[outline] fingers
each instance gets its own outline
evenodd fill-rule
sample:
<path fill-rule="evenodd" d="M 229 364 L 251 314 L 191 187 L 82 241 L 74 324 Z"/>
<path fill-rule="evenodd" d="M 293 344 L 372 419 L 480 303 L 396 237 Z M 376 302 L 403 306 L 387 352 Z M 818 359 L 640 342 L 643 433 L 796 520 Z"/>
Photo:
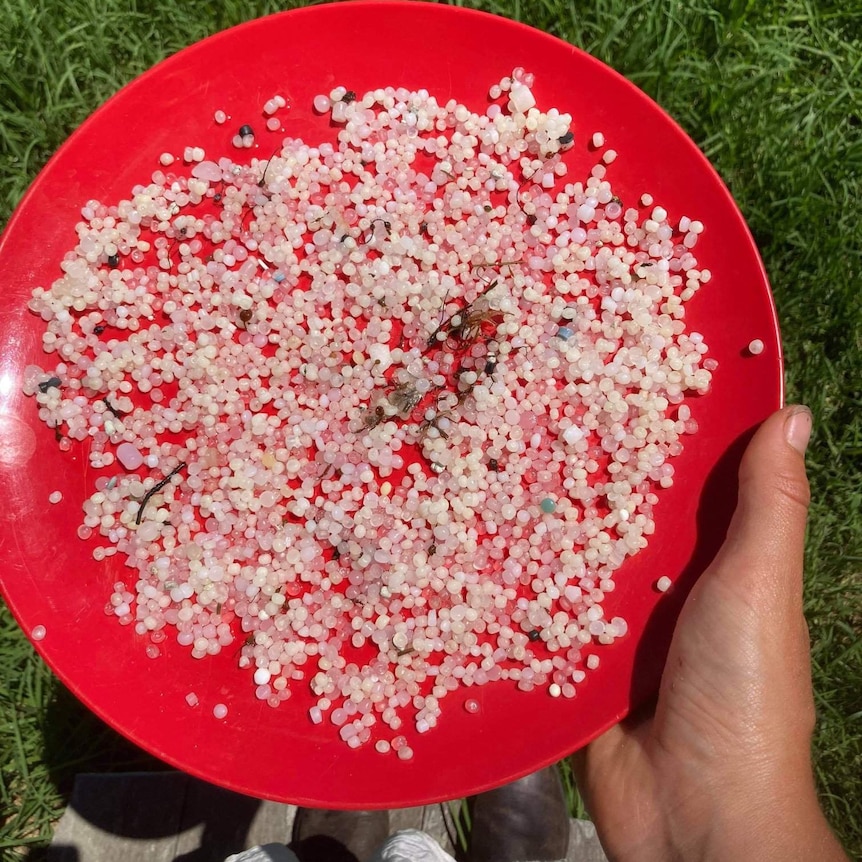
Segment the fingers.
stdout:
<path fill-rule="evenodd" d="M 786 611 L 801 609 L 802 593 L 802 559 L 809 498 L 809 489 L 804 462 L 804 453 L 812 428 L 811 414 L 806 407 L 791 406 L 777 412 L 764 422 L 751 440 L 740 465 L 738 503 L 724 547 L 711 568 L 710 575 L 720 579 L 736 590 L 752 591 L 793 606 L 782 608 Z"/>
<path fill-rule="evenodd" d="M 714 682 L 729 678 L 728 690 L 717 699 L 731 703 L 745 686 L 748 674 L 733 676 L 730 669 L 751 668 L 758 679 L 770 680 L 780 711 L 790 704 L 805 725 L 809 724 L 810 698 L 807 639 L 802 607 L 802 559 L 809 493 L 803 455 L 812 429 L 810 412 L 804 407 L 789 407 L 775 413 L 762 424 L 750 442 L 740 466 L 738 504 L 723 547 L 694 590 L 682 614 L 671 652 L 672 662 L 684 657 L 687 670 L 705 663 Z M 582 786 L 590 786 L 589 774 L 599 775 L 632 756 L 643 746 L 653 727 L 648 712 L 615 726 L 573 757 L 573 766 Z M 663 711 L 667 713 L 669 699 L 676 697 L 674 673 L 666 674 L 662 685 Z"/>

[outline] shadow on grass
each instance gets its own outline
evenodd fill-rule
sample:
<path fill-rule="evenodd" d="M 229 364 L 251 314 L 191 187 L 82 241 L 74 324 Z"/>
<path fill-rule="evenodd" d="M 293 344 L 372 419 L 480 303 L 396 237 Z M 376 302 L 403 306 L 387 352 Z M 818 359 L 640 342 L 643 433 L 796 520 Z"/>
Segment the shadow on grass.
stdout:
<path fill-rule="evenodd" d="M 108 773 L 131 771 L 145 772 L 168 770 L 167 765 L 148 754 L 113 730 L 75 698 L 59 681 L 55 679 L 53 694 L 45 710 L 40 729 L 44 741 L 43 758 L 50 780 L 66 806 L 71 800 L 76 775 L 89 772 Z M 47 847 L 31 847 L 26 858 L 28 862 L 44 862 L 47 858 Z M 77 854 L 61 857 L 70 861 L 77 859 Z"/>
<path fill-rule="evenodd" d="M 228 855 L 243 849 L 248 831 L 261 803 L 256 799 L 227 791 L 175 771 L 169 766 L 136 746 L 102 722 L 58 682 L 47 709 L 42 729 L 44 740 L 44 759 L 51 781 L 65 802 L 83 822 L 108 835 L 147 842 L 172 836 L 203 825 L 198 847 L 175 856 L 176 862 L 220 862 Z M 29 862 L 80 862 L 83 849 L 73 844 L 56 844 L 51 847 L 31 847 L 25 858 Z M 124 780 L 119 777 L 109 785 L 104 779 L 105 773 L 133 773 Z M 143 859 L 146 854 L 142 843 L 134 857 Z M 92 858 L 92 851 L 83 853 L 83 858 Z"/>

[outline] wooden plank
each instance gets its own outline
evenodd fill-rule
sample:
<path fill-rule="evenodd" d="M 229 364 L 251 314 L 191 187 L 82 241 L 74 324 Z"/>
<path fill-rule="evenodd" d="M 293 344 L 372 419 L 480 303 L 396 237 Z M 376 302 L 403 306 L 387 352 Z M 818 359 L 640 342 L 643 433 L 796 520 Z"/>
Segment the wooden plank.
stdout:
<path fill-rule="evenodd" d="M 389 811 L 389 824 L 390 834 L 400 830 L 413 829 L 421 829 L 424 808 L 420 806 L 400 809 L 393 809 Z"/>
<path fill-rule="evenodd" d="M 437 841 L 443 850 L 451 855 L 455 856 L 455 849 L 450 838 L 450 834 L 447 828 L 443 809 L 443 805 L 442 804 L 424 806 L 422 823 L 420 828 Z"/>
<path fill-rule="evenodd" d="M 263 801 L 249 828 L 246 842 L 248 846 L 263 845 L 273 843 L 279 843 L 288 844 L 291 840 L 293 825 L 297 810 L 296 806 L 282 804 L 269 801 Z"/>
<path fill-rule="evenodd" d="M 297 808 L 235 794 L 178 772 L 156 773 L 98 774 L 77 776 L 71 800 L 58 825 L 48 853 L 49 862 L 210 862 L 223 862 L 225 857 L 253 846 L 274 843 L 287 844 Z"/>
<path fill-rule="evenodd" d="M 571 819 L 570 823 L 571 827 L 570 831 L 569 850 L 565 862 L 608 862 L 607 858 L 599 841 L 593 824 L 588 821 Z"/>
<path fill-rule="evenodd" d="M 183 773 L 134 773 L 111 775 L 80 775 L 76 779 L 71 800 L 58 825 L 48 853 L 48 862 L 173 862 L 188 778 Z"/>
<path fill-rule="evenodd" d="M 78 775 L 69 805 L 58 825 L 48 853 L 48 862 L 223 862 L 226 856 L 256 845 L 289 843 L 296 808 L 233 793 L 177 772 Z M 390 830 L 421 829 L 433 837 L 445 851 L 455 856 L 441 805 L 391 810 Z M 567 862 L 608 862 L 591 822 L 572 820 Z"/>
<path fill-rule="evenodd" d="M 190 779 L 181 821 L 177 846 L 177 862 L 222 862 L 226 857 L 259 844 L 277 843 L 288 844 L 295 808 L 265 801 L 232 792 L 196 779 Z"/>

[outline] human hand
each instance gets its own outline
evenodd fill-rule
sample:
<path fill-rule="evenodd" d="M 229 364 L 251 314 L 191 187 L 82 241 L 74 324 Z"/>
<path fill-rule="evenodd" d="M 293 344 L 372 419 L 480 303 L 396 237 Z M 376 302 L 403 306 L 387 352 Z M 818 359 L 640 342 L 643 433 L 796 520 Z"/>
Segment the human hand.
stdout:
<path fill-rule="evenodd" d="M 811 428 L 811 415 L 805 408 L 788 407 L 768 418 L 753 437 L 740 466 L 738 505 L 723 548 L 690 593 L 676 626 L 653 715 L 630 717 L 573 756 L 578 783 L 609 858 L 615 862 L 667 862 L 671 860 L 816 860 L 822 862 L 847 859 L 828 827 L 817 802 L 810 758 L 814 713 L 807 628 L 802 611 L 802 557 L 809 493 L 803 458 Z"/>

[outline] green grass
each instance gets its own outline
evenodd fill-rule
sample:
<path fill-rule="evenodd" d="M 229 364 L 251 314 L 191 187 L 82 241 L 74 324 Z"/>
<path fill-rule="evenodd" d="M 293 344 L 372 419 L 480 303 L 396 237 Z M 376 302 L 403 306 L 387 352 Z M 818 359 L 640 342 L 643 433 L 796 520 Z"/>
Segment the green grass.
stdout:
<path fill-rule="evenodd" d="M 862 229 L 859 200 L 862 190 L 862 6 L 858 0 L 592 0 L 492 0 L 459 4 L 515 17 L 587 49 L 634 81 L 668 110 L 707 153 L 733 192 L 756 237 L 772 281 L 785 341 L 789 400 L 807 402 L 815 413 L 816 431 L 809 458 L 814 502 L 808 541 L 806 607 L 811 630 L 818 724 L 813 752 L 821 797 L 829 819 L 852 853 L 862 855 L 862 384 Z M 135 0 L 0 0 L 0 224 L 4 223 L 31 180 L 58 145 L 100 102 L 159 59 L 214 31 L 275 10 L 276 3 Z M 75 770 L 123 768 L 140 756 L 91 718 L 44 669 L 4 610 L 0 619 L 0 858 L 18 859 L 47 842 Z"/>
<path fill-rule="evenodd" d="M 113 771 L 166 768 L 132 744 L 117 735 L 87 710 L 58 683 L 34 652 L 4 606 L 0 618 L 0 764 L 0 859 L 15 859 L 18 847 L 41 848 L 49 842 L 54 824 L 71 790 L 74 776 L 79 771 Z M 38 858 L 38 853 L 27 858 Z"/>

